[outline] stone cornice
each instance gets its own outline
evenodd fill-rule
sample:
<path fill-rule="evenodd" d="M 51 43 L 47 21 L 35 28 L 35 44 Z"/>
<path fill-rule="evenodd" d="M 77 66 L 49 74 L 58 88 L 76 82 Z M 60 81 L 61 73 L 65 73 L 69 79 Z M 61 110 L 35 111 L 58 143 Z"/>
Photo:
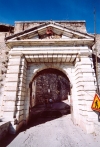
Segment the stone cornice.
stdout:
<path fill-rule="evenodd" d="M 40 45 L 49 46 L 59 46 L 57 45 L 62 46 L 82 46 L 86 45 L 91 46 L 94 44 L 94 39 L 90 39 L 92 38 L 88 39 L 33 39 L 19 40 L 10 40 L 6 42 L 6 43 L 9 48 L 13 48 L 15 46 L 42 46 Z"/>

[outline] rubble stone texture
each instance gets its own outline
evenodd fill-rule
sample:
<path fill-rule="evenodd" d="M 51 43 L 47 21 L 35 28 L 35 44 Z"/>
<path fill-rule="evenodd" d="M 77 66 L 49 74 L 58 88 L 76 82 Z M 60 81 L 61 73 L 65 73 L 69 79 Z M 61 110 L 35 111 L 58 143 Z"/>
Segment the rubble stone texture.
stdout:
<path fill-rule="evenodd" d="M 12 32 L 13 34 L 13 27 L 6 24 L 0 24 L 0 117 L 1 115 L 1 108 L 3 99 L 4 89 L 5 81 L 6 83 L 5 79 L 7 71 L 8 64 L 9 58 L 9 51 L 10 49 L 6 46 L 5 41 L 5 37 L 11 35 Z"/>
<path fill-rule="evenodd" d="M 6 46 L 4 38 L 5 38 L 5 33 L 0 33 L 0 111 L 1 109 L 2 102 L 4 87 L 5 83 L 5 79 L 8 65 L 9 55 L 9 48 Z"/>
<path fill-rule="evenodd" d="M 46 74 L 40 75 L 41 76 L 37 77 L 36 82 L 36 99 L 39 104 L 43 104 L 45 101 L 46 96 L 49 102 L 49 99 L 51 99 L 55 102 L 60 101 L 67 99 L 68 99 L 68 95 L 70 92 L 70 88 L 69 81 L 62 76 L 61 75 L 53 74 L 52 74 L 48 73 L 50 74 Z M 50 90 L 50 92 L 47 91 Z"/>
<path fill-rule="evenodd" d="M 97 62 L 98 60 L 98 70 L 97 68 L 98 72 L 98 78 L 99 90 L 100 88 L 100 34 L 97 34 L 96 37 L 96 46 L 95 46 L 97 50 L 98 54 L 97 52 L 98 57 Z"/>

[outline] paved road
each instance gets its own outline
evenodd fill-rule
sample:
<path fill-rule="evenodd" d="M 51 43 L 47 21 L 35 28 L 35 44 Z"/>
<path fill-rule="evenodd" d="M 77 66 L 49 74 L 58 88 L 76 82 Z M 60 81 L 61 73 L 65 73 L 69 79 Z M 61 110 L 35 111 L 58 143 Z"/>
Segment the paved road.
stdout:
<path fill-rule="evenodd" d="M 37 121 L 39 122 L 36 122 L 35 126 L 32 126 L 25 131 L 24 131 L 20 133 L 16 137 L 8 146 L 9 147 L 100 147 L 100 136 L 98 136 L 95 134 L 87 134 L 83 131 L 80 128 L 80 127 L 73 125 L 73 121 L 72 123 L 70 113 L 69 115 L 65 115 L 59 118 L 53 119 L 49 121 L 46 120 L 45 122 L 43 119 L 43 122 L 40 120 Z M 40 125 L 39 121 L 42 123 Z M 41 117 L 40 119 L 42 119 Z"/>

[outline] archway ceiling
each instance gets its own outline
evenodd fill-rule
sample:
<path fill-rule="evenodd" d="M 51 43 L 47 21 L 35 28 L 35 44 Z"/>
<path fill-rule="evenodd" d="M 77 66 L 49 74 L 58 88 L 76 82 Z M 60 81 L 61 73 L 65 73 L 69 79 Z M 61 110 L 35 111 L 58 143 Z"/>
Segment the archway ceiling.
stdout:
<path fill-rule="evenodd" d="M 54 54 L 50 55 L 46 54 L 47 55 L 25 55 L 25 57 L 27 61 L 27 62 L 34 63 L 32 62 L 39 63 L 61 63 L 59 64 L 64 63 L 74 63 L 74 62 L 78 55 L 76 54 L 65 54 L 67 55 L 60 54 L 62 55 L 58 54 L 60 55 L 56 54 L 58 55 L 52 55 Z"/>

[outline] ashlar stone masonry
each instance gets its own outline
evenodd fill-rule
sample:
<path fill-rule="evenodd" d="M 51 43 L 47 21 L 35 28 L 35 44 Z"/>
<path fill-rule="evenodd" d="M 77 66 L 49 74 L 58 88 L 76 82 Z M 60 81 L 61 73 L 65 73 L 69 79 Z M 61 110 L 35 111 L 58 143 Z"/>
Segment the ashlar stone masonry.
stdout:
<path fill-rule="evenodd" d="M 91 108 L 92 101 L 97 88 L 95 72 L 94 68 L 93 57 L 92 58 L 93 53 L 92 49 L 94 45 L 94 35 L 90 34 L 86 32 L 85 21 L 48 21 L 50 22 L 44 21 L 38 22 L 15 22 L 14 32 L 15 33 L 5 37 L 5 44 L 9 51 L 9 61 L 7 65 L 7 72 L 4 87 L 5 89 L 2 96 L 1 113 L 4 119 L 3 121 L 11 121 L 10 130 L 14 134 L 22 125 L 27 123 L 30 115 L 30 110 L 31 106 L 35 106 L 35 99 L 31 99 L 31 94 L 32 90 L 30 88 L 30 84 L 33 83 L 33 93 L 36 94 L 35 90 L 36 84 L 35 77 L 39 74 L 44 70 L 51 70 L 49 69 L 57 70 L 64 74 L 66 78 L 69 82 L 70 88 L 68 95 L 70 101 L 72 118 L 73 122 L 83 128 L 87 133 L 91 133 L 95 131 L 95 122 L 98 122 L 98 116 Z"/>

